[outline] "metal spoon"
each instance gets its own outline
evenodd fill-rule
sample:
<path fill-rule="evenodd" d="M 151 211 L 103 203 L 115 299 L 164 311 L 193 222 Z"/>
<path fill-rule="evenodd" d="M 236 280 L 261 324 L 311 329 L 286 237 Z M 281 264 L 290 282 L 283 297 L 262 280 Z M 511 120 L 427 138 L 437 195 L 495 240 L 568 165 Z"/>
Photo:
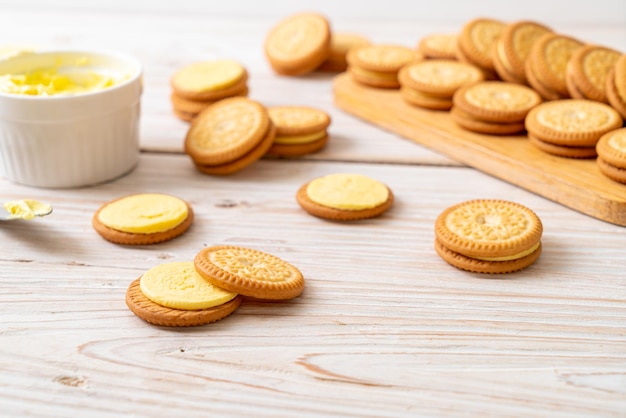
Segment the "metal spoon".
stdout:
<path fill-rule="evenodd" d="M 6 221 L 22 219 L 29 220 L 38 217 L 49 215 L 53 210 L 51 205 L 33 200 L 28 199 L 26 200 L 22 200 L 6 202 L 2 206 L 7 213 L 0 213 L 0 221 Z"/>

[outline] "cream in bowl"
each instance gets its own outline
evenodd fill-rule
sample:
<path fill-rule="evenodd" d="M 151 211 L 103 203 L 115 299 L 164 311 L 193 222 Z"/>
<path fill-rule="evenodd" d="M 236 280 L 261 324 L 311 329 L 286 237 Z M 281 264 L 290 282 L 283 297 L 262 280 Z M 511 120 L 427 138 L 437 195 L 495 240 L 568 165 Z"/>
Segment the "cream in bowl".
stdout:
<path fill-rule="evenodd" d="M 37 187 L 54 188 L 82 187 L 112 180 L 132 170 L 138 162 L 139 150 L 139 126 L 142 67 L 136 59 L 121 54 L 83 51 L 56 51 L 27 53 L 0 60 L 0 175 L 18 183 Z"/>

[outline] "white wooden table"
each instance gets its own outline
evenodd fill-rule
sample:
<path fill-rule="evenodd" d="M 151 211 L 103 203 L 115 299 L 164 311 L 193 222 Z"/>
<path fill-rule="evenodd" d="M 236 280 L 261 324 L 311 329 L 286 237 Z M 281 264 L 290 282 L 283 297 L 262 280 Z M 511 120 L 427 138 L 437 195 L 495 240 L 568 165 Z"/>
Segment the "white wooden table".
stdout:
<path fill-rule="evenodd" d="M 50 202 L 56 211 L 45 219 L 0 224 L 0 416 L 116 417 L 121 416 L 348 416 L 352 417 L 477 416 L 626 417 L 626 229 L 588 217 L 477 171 L 343 113 L 333 105 L 331 76 L 321 74 L 295 78 L 273 75 L 262 54 L 262 41 L 269 28 L 283 16 L 312 7 L 296 2 L 168 2 L 84 2 L 64 0 L 51 3 L 42 1 L 0 2 L 0 42 L 61 48 L 90 47 L 118 50 L 136 55 L 145 65 L 145 90 L 142 102 L 141 141 L 143 151 L 138 169 L 119 180 L 89 188 L 66 190 L 34 189 L 0 179 L 1 199 L 34 198 Z M 250 71 L 251 97 L 267 105 L 304 104 L 326 109 L 333 117 L 329 146 L 321 153 L 297 160 L 266 159 L 233 176 L 217 178 L 199 174 L 181 148 L 187 125 L 171 115 L 168 79 L 176 69 L 189 62 L 219 57 L 238 58 Z M 155 328 L 132 315 L 123 301 L 128 284 L 157 263 L 189 260 L 206 245 L 235 244 L 270 252 L 300 267 L 307 281 L 304 295 L 288 303 L 245 303 L 232 316 L 209 326 L 187 329 Z M 626 6 L 620 1 L 595 1 L 593 6 L 573 5 L 562 15 L 536 0 L 505 8 L 500 2 L 441 2 L 426 11 L 397 0 L 379 6 L 320 1 L 318 10 L 327 14 L 336 30 L 357 31 L 376 41 L 414 45 L 426 33 L 455 31 L 471 17 L 535 18 L 573 36 L 626 51 Z M 451 268 L 433 250 L 434 220 L 446 206 L 478 197 L 510 199 L 531 207 L 544 222 L 544 252 L 537 263 L 524 271 L 500 277 L 471 274 Z M 191 202 L 198 217 L 186 235 L 166 243 L 134 249 L 105 242 L 91 227 L 91 216 L 102 203 L 123 195 L 151 191 L 175 194 Z M 314 177 L 337 172 L 358 172 L 387 183 L 398 199 L 392 209 L 381 218 L 349 224 L 326 222 L 303 213 L 293 197 L 299 186 Z M 551 2 L 554 9 L 573 2 Z"/>

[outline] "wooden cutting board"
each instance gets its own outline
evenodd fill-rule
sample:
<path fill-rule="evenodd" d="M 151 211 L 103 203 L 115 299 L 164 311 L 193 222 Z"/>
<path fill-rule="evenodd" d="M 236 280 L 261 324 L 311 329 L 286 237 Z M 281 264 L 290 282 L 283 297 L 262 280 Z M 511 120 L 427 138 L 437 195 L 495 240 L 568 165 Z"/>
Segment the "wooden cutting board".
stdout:
<path fill-rule="evenodd" d="M 360 118 L 441 153 L 486 173 L 595 218 L 626 227 L 626 185 L 615 182 L 604 176 L 597 167 L 594 159 L 580 160 L 563 158 L 550 155 L 531 145 L 526 136 L 492 136 L 473 133 L 463 129 L 454 123 L 447 111 L 433 111 L 412 106 L 404 102 L 397 90 L 377 89 L 359 85 L 345 73 L 335 77 L 333 87 L 335 104 L 340 108 Z"/>

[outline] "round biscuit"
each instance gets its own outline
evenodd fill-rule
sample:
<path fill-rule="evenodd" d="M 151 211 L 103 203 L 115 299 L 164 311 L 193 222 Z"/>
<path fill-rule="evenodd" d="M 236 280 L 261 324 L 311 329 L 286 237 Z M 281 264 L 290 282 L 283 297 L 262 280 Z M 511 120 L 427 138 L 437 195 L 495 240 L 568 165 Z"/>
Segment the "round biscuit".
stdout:
<path fill-rule="evenodd" d="M 458 34 L 431 34 L 422 38 L 419 42 L 417 48 L 423 55 L 425 58 L 432 59 L 439 59 L 456 60 L 456 45 Z"/>
<path fill-rule="evenodd" d="M 217 98 L 214 100 L 194 100 L 183 97 L 174 92 L 170 96 L 173 107 L 183 112 L 194 114 L 198 114 L 215 102 L 228 97 L 247 97 L 249 92 L 248 87 L 244 85 L 242 89 L 227 96 Z"/>
<path fill-rule="evenodd" d="M 615 87 L 618 94 L 622 101 L 626 103 L 626 54 L 622 54 L 615 64 L 614 67 L 615 74 L 614 75 Z"/>
<path fill-rule="evenodd" d="M 106 203 L 99 208 L 94 214 L 92 218 L 92 226 L 97 233 L 105 239 L 110 242 L 121 245 L 151 245 L 171 240 L 185 233 L 193 223 L 194 215 L 193 209 L 189 203 L 185 202 L 187 209 L 187 216 L 184 221 L 177 225 L 173 228 L 165 231 L 152 233 L 131 233 L 110 228 L 100 221 L 99 216 L 100 212 L 107 206 L 123 198 L 120 198 Z"/>
<path fill-rule="evenodd" d="M 621 97 L 617 89 L 617 75 L 616 68 L 612 68 L 609 72 L 607 76 L 606 83 L 606 92 L 609 103 L 625 120 L 626 118 L 626 97 Z"/>
<path fill-rule="evenodd" d="M 408 87 L 400 87 L 400 94 L 402 99 L 409 104 L 415 106 L 432 110 L 448 110 L 452 108 L 453 104 L 451 98 L 443 98 L 429 95 Z"/>
<path fill-rule="evenodd" d="M 244 67 L 235 62 L 231 62 L 234 66 L 239 67 L 240 73 L 227 75 L 219 75 L 214 72 L 218 70 L 217 63 L 230 60 L 215 60 L 217 61 L 195 63 L 181 69 L 172 77 L 170 84 L 174 93 L 179 97 L 191 100 L 204 101 L 214 101 L 235 95 L 246 87 L 248 78 L 248 72 Z M 181 75 L 184 79 L 185 70 L 200 65 L 204 65 L 204 70 L 207 72 L 205 86 L 194 89 L 177 80 Z M 202 67 L 194 71 L 202 71 Z M 212 64 L 217 68 L 211 68 Z"/>
<path fill-rule="evenodd" d="M 525 63 L 525 73 L 528 84 L 530 86 L 537 92 L 541 95 L 544 100 L 559 100 L 565 98 L 554 90 L 544 84 L 536 77 L 532 59 L 530 56 Z"/>
<path fill-rule="evenodd" d="M 348 64 L 369 71 L 387 73 L 394 73 L 398 71 L 405 65 L 414 61 L 422 60 L 423 56 L 416 50 L 404 46 L 396 45 L 382 45 L 369 45 L 352 48 L 347 55 Z"/>
<path fill-rule="evenodd" d="M 290 144 L 281 144 L 273 143 L 265 155 L 280 157 L 293 157 L 305 155 L 317 152 L 325 147 L 329 138 L 327 134 L 325 136 L 317 140 L 308 143 Z"/>
<path fill-rule="evenodd" d="M 542 248 L 541 244 L 534 252 L 522 258 L 504 261 L 489 261 L 472 258 L 453 251 L 447 248 L 439 241 L 435 239 L 435 250 L 440 257 L 449 264 L 459 269 L 475 273 L 490 274 L 503 274 L 510 273 L 521 270 L 529 266 L 535 262 L 542 252 Z"/>
<path fill-rule="evenodd" d="M 329 55 L 331 42 L 331 34 L 329 22 L 323 15 L 315 13 L 299 13 L 285 18 L 272 28 L 265 39 L 264 46 L 265 56 L 272 67 L 277 73 L 287 75 L 301 75 L 312 71 L 320 65 Z"/>
<path fill-rule="evenodd" d="M 621 183 L 626 184 L 626 169 L 624 168 L 617 167 L 607 162 L 599 156 L 596 160 L 597 165 L 601 173 L 612 180 Z"/>
<path fill-rule="evenodd" d="M 586 45 L 574 52 L 568 62 L 567 67 L 568 74 L 572 77 L 574 83 L 585 98 L 592 100 L 608 103 L 606 92 L 606 79 L 608 71 L 614 67 L 621 54 L 613 49 L 594 45 Z"/>
<path fill-rule="evenodd" d="M 224 304 L 209 308 L 198 310 L 184 310 L 174 309 L 162 306 L 151 301 L 141 292 L 140 285 L 140 279 L 135 279 L 129 286 L 126 293 L 125 301 L 129 309 L 137 316 L 147 322 L 158 326 L 181 327 L 187 327 L 204 325 L 218 321 L 232 314 L 240 305 L 242 300 L 241 296 L 238 296 Z"/>
<path fill-rule="evenodd" d="M 583 43 L 573 38 L 556 33 L 550 32 L 539 37 L 533 44 L 529 57 L 532 61 L 532 64 L 535 77 L 545 86 L 555 91 L 562 97 L 569 97 L 565 79 L 567 64 L 569 60 L 576 50 L 583 47 Z"/>
<path fill-rule="evenodd" d="M 224 164 L 239 159 L 258 145 L 267 134 L 271 122 L 264 106 L 257 102 L 247 98 L 236 97 L 221 100 L 210 106 L 198 115 L 193 121 L 187 133 L 184 145 L 185 151 L 196 164 L 207 165 L 215 165 Z"/>
<path fill-rule="evenodd" d="M 458 38 L 458 42 L 457 46 L 465 57 L 472 63 L 480 67 L 493 72 L 495 70 L 492 59 L 492 46 L 496 42 L 505 26 L 505 24 L 499 20 L 484 18 L 478 18 L 467 22 L 462 28 Z"/>
<path fill-rule="evenodd" d="M 541 96 L 531 88 L 518 84 L 499 81 L 484 81 L 460 87 L 453 97 L 454 106 L 477 119 L 489 122 L 506 123 L 522 122 L 530 110 L 542 102 Z"/>
<path fill-rule="evenodd" d="M 242 295 L 260 299 L 275 300 L 285 300 L 294 298 L 300 295 L 304 289 L 305 283 L 301 272 L 293 265 L 273 255 L 253 249 L 235 246 L 214 246 L 205 248 L 195 255 L 194 264 L 197 272 L 207 280 L 217 286 Z"/>
<path fill-rule="evenodd" d="M 599 138 L 607 132 L 622 127 L 622 117 L 612 108 L 605 104 L 589 100 L 565 99 L 555 101 L 545 102 L 532 109 L 528 114 L 525 121 L 526 128 L 528 132 L 541 140 L 558 145 L 573 146 L 595 146 Z"/>
<path fill-rule="evenodd" d="M 619 168 L 626 169 L 626 127 L 608 132 L 601 137 L 596 145 L 598 156 L 608 163 Z"/>
<path fill-rule="evenodd" d="M 276 135 L 281 136 L 304 135 L 322 131 L 328 128 L 331 122 L 330 116 L 324 110 L 306 106 L 277 106 L 267 108 L 268 114 L 276 128 Z"/>
<path fill-rule="evenodd" d="M 360 84 L 371 87 L 377 88 L 396 89 L 400 87 L 400 84 L 397 78 L 397 73 L 393 72 L 377 72 L 368 70 L 364 70 L 355 66 L 349 66 L 347 71 L 354 81 Z"/>
<path fill-rule="evenodd" d="M 435 59 L 408 64 L 401 68 L 398 74 L 398 79 L 402 87 L 406 86 L 418 91 L 429 95 L 450 98 L 462 86 L 478 82 L 484 80 L 484 73 L 474 65 L 456 61 Z"/>
<path fill-rule="evenodd" d="M 513 256 L 533 248 L 541 239 L 543 227 L 540 219 L 532 210 L 518 203 L 503 200 L 485 199 L 479 199 L 459 203 L 445 209 L 437 218 L 435 224 L 435 234 L 437 239 L 442 245 L 451 250 L 471 258 L 500 257 Z"/>

